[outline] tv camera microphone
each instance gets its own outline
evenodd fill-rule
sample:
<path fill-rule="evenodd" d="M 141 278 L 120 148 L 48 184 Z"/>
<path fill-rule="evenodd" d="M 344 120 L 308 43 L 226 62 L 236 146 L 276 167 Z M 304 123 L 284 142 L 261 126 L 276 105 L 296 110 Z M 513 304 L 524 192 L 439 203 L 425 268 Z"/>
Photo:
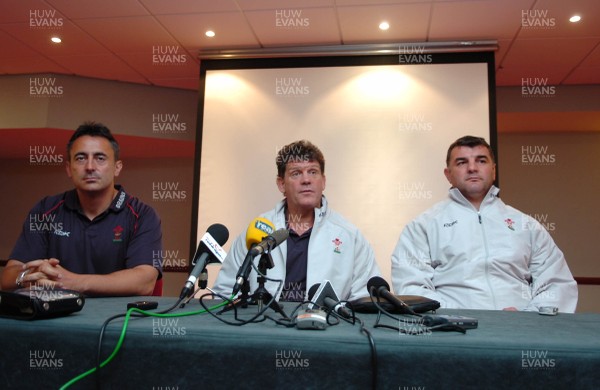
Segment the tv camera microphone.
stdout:
<path fill-rule="evenodd" d="M 315 284 L 308 290 L 308 300 L 314 303 L 314 305 L 326 308 L 328 311 L 332 311 L 347 319 L 353 318 L 348 310 L 342 305 L 330 281 L 326 280 L 321 284 Z M 309 303 L 308 307 L 311 309 L 313 305 Z"/>
<path fill-rule="evenodd" d="M 257 256 L 271 250 L 286 240 L 290 233 L 285 229 L 280 229 L 276 231 L 273 223 L 266 218 L 258 217 L 253 220 L 249 225 L 246 234 L 246 247 L 249 250 L 236 276 L 236 281 L 232 291 L 232 295 L 236 295 L 247 280 L 251 271 L 253 259 Z"/>
<path fill-rule="evenodd" d="M 225 244 L 229 237 L 229 231 L 224 225 L 216 223 L 210 226 L 200 241 L 192 262 L 193 268 L 180 294 L 180 300 L 188 297 L 194 290 L 195 284 L 207 264 L 218 261 L 222 262 L 227 255 L 221 246 Z"/>
<path fill-rule="evenodd" d="M 370 295 L 379 298 L 383 298 L 395 306 L 400 310 L 400 313 L 407 313 L 415 315 L 418 315 L 404 302 L 391 293 L 389 284 L 382 278 L 378 276 L 373 276 L 375 277 L 370 278 L 367 284 L 367 288 Z"/>

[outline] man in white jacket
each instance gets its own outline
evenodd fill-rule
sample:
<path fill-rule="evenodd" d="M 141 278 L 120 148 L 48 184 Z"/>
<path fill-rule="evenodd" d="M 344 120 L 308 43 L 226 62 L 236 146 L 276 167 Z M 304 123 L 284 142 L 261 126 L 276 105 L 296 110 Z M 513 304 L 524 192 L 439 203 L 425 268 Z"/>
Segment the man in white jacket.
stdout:
<path fill-rule="evenodd" d="M 352 300 L 369 295 L 366 286 L 369 279 L 373 276 L 379 276 L 380 272 L 371 246 L 359 230 L 340 215 L 331 209 L 323 193 L 327 181 L 324 173 L 325 163 L 322 152 L 310 142 L 303 140 L 286 145 L 278 152 L 276 163 L 278 171 L 276 181 L 278 188 L 285 198 L 272 209 L 261 216 L 275 224 L 275 229 L 286 228 L 289 232 L 289 238 L 271 251 L 274 267 L 268 270 L 268 278 L 284 281 L 282 289 L 278 290 L 278 283 L 271 281 L 265 282 L 265 287 L 271 295 L 282 301 L 305 301 L 308 289 L 315 284 L 329 280 L 341 300 Z M 212 290 L 225 296 L 229 296 L 235 283 L 236 275 L 248 251 L 246 245 L 244 232 L 237 237 L 224 261 Z M 258 288 L 257 273 L 253 270 L 249 278 L 251 295 Z"/>
<path fill-rule="evenodd" d="M 452 186 L 449 192 L 449 198 L 433 206 L 407 225 L 401 235 L 392 256 L 392 273 L 393 287 L 396 294 L 425 296 L 439 301 L 444 308 L 457 308 L 499 310 L 538 310 L 542 307 L 556 307 L 563 312 L 575 312 L 579 292 L 563 255 L 543 226 L 531 217 L 505 204 L 498 196 L 499 189 L 493 185 L 496 173 L 495 160 L 490 146 L 482 137 L 464 136 L 449 146 L 444 174 Z"/>

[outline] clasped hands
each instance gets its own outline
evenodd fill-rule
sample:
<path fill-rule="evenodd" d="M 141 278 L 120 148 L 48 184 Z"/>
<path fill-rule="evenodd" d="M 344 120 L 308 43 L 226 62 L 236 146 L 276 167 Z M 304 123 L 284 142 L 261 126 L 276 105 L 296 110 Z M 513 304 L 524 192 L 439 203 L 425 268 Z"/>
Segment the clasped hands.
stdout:
<path fill-rule="evenodd" d="M 24 264 L 22 272 L 27 272 L 21 279 L 21 285 L 24 287 L 33 287 L 31 286 L 47 288 L 68 288 L 73 289 L 73 281 L 75 274 L 60 266 L 60 261 L 54 257 L 49 259 L 41 259 L 28 262 Z"/>

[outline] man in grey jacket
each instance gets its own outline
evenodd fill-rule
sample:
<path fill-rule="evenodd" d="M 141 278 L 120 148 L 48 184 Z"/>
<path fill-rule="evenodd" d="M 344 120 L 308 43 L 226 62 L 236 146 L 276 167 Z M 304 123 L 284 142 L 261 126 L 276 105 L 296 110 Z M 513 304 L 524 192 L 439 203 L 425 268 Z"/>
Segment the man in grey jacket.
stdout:
<path fill-rule="evenodd" d="M 443 308 L 457 308 L 502 310 L 539 310 L 543 307 L 555 307 L 564 312 L 574 312 L 577 304 L 578 290 L 563 254 L 543 226 L 531 217 L 505 204 L 498 196 L 499 189 L 493 185 L 496 173 L 496 166 L 491 147 L 482 137 L 464 136 L 449 146 L 444 173 L 451 186 L 448 199 L 436 204 L 407 225 L 401 235 L 392 256 L 392 277 L 394 291 L 398 294 L 411 294 L 424 296 L 440 301 Z"/>
<path fill-rule="evenodd" d="M 278 152 L 276 160 L 277 170 L 277 187 L 284 197 L 273 209 L 260 216 L 274 223 L 275 229 L 286 228 L 289 232 L 289 238 L 271 251 L 275 267 L 267 271 L 269 279 L 278 279 L 284 282 L 280 290 L 277 283 L 269 280 L 265 285 L 267 290 L 281 301 L 302 301 L 306 299 L 306 292 L 312 285 L 329 280 L 341 300 L 352 300 L 369 295 L 366 286 L 369 279 L 373 276 L 379 276 L 380 272 L 371 246 L 358 229 L 330 208 L 324 194 L 326 179 L 324 172 L 325 162 L 322 152 L 310 142 L 303 140 L 286 145 Z M 224 261 L 214 286 L 213 290 L 229 297 L 235 282 L 236 275 L 248 251 L 246 245 L 244 232 L 237 237 Z M 253 270 L 249 277 L 250 287 L 250 294 L 257 289 L 257 273 Z"/>

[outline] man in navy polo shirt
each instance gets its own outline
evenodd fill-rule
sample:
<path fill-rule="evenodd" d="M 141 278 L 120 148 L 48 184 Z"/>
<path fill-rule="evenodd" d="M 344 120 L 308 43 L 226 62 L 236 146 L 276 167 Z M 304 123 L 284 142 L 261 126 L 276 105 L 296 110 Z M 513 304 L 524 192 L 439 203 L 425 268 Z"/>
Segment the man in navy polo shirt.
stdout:
<path fill-rule="evenodd" d="M 68 143 L 66 171 L 75 188 L 62 194 L 46 197 L 36 204 L 29 214 L 1 278 L 3 289 L 37 286 L 75 290 L 90 296 L 109 296 L 152 295 L 156 281 L 161 277 L 161 263 L 153 260 L 153 253 L 162 250 L 162 235 L 159 217 L 153 209 L 128 193 L 120 186 L 114 183 L 122 168 L 122 163 L 119 159 L 119 146 L 108 128 L 100 124 L 89 122 L 79 126 Z"/>

